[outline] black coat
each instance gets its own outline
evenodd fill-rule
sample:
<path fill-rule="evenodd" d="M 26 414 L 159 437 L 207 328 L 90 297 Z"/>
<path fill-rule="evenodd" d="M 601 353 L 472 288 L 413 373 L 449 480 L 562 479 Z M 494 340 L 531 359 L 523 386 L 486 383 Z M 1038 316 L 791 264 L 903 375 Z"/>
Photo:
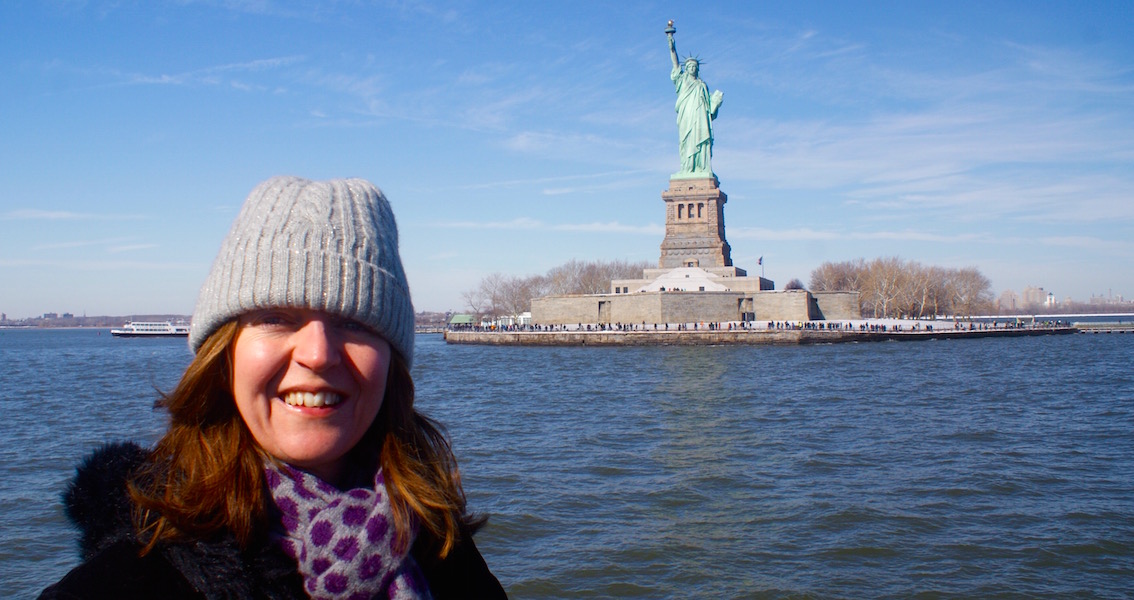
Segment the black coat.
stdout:
<path fill-rule="evenodd" d="M 126 492 L 126 482 L 146 460 L 147 452 L 135 444 L 118 444 L 102 447 L 83 462 L 64 496 L 65 513 L 81 533 L 80 545 L 83 563 L 42 593 L 40 599 L 104 598 L 219 599 L 280 599 L 307 598 L 296 563 L 275 544 L 269 542 L 241 551 L 232 535 L 223 535 L 214 539 L 165 544 L 141 558 L 131 519 L 132 504 Z M 468 534 L 443 561 L 420 551 L 422 544 L 415 545 L 413 552 L 428 582 L 434 598 L 506 598 L 504 590 L 488 568 Z"/>

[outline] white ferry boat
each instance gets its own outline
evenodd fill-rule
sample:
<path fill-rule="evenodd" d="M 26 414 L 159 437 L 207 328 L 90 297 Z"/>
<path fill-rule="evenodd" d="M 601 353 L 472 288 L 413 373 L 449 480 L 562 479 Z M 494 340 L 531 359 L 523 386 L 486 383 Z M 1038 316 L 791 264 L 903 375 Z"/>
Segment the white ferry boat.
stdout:
<path fill-rule="evenodd" d="M 187 337 L 189 334 L 189 326 L 184 324 L 175 324 L 168 322 L 128 322 L 123 327 L 111 330 L 112 335 L 118 337 Z"/>

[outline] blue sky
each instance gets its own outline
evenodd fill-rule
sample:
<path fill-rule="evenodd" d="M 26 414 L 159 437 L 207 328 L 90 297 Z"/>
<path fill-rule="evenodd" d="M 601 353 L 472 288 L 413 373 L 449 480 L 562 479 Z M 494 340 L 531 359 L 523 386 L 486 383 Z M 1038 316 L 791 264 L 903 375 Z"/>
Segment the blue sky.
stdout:
<path fill-rule="evenodd" d="M 665 222 L 661 194 L 679 163 L 664 23 L 675 20 L 678 53 L 699 55 L 705 82 L 725 93 L 715 130 L 714 168 L 727 195 L 726 227 L 735 265 L 775 280 L 803 279 L 821 262 L 889 256 L 949 267 L 978 266 L 998 292 L 1033 285 L 1079 301 L 1107 293 L 1134 295 L 1134 2 L 1095 2 L 374 2 L 17 0 L 0 4 L 0 307 L 12 319 L 59 311 L 90 315 L 192 312 L 196 293 L 242 200 L 259 181 L 274 175 L 368 178 L 386 191 L 400 223 L 402 252 L 417 310 L 460 310 L 462 293 L 490 273 L 535 275 L 572 259 L 657 260 Z"/>

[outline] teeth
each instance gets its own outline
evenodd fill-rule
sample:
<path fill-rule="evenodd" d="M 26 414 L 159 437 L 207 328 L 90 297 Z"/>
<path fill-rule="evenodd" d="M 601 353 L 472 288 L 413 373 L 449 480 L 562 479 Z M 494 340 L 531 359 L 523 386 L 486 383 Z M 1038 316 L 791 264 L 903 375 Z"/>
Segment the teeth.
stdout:
<path fill-rule="evenodd" d="M 330 392 L 319 392 L 315 393 L 305 392 L 291 392 L 282 397 L 287 404 L 295 406 L 320 407 L 336 405 L 344 399 L 338 394 Z"/>

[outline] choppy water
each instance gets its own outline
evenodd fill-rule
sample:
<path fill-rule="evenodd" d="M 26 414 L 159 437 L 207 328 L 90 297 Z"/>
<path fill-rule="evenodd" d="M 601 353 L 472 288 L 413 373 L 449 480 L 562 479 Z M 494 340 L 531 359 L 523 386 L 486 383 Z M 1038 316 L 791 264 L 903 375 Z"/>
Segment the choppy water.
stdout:
<path fill-rule="evenodd" d="M 492 516 L 476 540 L 489 564 L 514 598 L 662 597 L 851 598 L 965 597 L 1000 598 L 1130 597 L 1134 563 L 1134 335 L 1075 335 L 1071 336 L 793 347 L 530 348 L 446 346 L 439 336 L 419 336 L 415 369 L 420 408 L 448 425 L 473 507 Z M 104 440 L 128 438 L 151 441 L 162 428 L 162 417 L 149 409 L 157 388 L 169 389 L 190 357 L 183 340 L 118 340 L 90 331 L 7 331 L 0 331 L 0 380 L 6 424 L 0 460 L 0 597 L 30 597 L 77 561 L 73 534 L 64 525 L 57 498 L 78 457 Z"/>

